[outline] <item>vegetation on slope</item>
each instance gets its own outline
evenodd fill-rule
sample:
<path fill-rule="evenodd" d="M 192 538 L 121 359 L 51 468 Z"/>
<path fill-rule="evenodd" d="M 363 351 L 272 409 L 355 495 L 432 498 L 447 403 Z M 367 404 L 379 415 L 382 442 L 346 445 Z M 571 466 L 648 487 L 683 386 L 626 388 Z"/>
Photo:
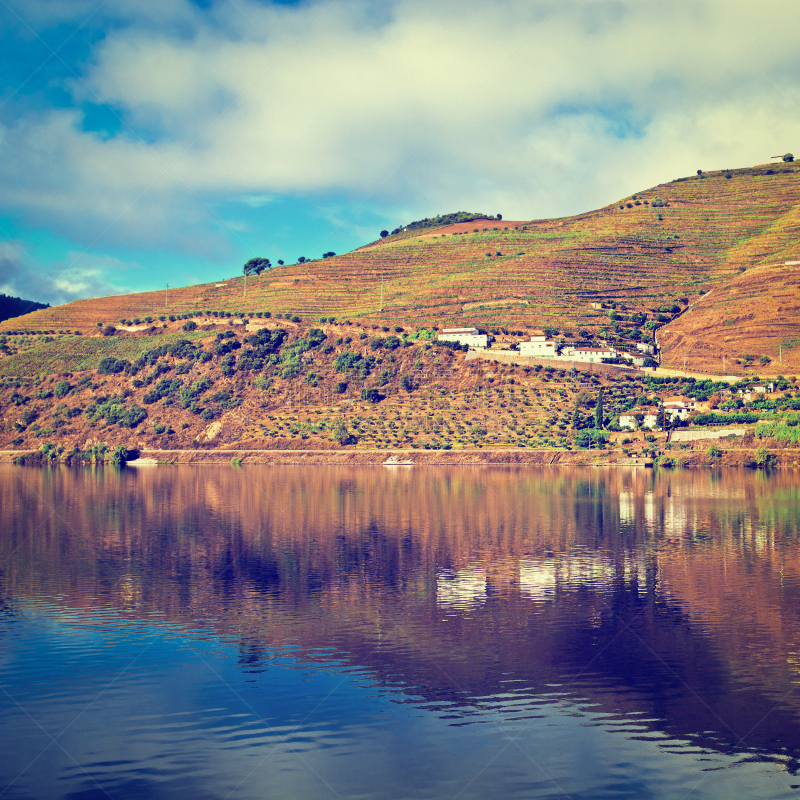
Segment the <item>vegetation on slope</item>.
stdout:
<path fill-rule="evenodd" d="M 45 458 L 120 458 L 120 447 L 131 450 L 235 447 L 243 449 L 425 449 L 604 448 L 620 413 L 642 405 L 657 408 L 661 399 L 678 392 L 709 402 L 726 385 L 678 378 L 659 378 L 639 373 L 600 374 L 548 366 L 468 359 L 465 352 L 436 344 L 434 331 L 327 323 L 316 327 L 284 320 L 264 323 L 255 332 L 227 321 L 186 332 L 178 321 L 148 334 L 76 337 L 40 342 L 0 361 L 5 377 L 0 378 L 0 448 L 41 451 Z M 795 386 L 784 380 L 780 391 L 788 392 L 782 402 L 761 398 L 744 409 L 751 424 L 764 420 L 794 426 L 800 405 L 790 392 Z M 656 455 L 655 438 L 644 433 L 613 435 L 630 454 Z M 718 413 L 706 422 L 711 425 L 735 419 Z M 743 403 L 732 400 L 720 410 L 737 412 Z"/>

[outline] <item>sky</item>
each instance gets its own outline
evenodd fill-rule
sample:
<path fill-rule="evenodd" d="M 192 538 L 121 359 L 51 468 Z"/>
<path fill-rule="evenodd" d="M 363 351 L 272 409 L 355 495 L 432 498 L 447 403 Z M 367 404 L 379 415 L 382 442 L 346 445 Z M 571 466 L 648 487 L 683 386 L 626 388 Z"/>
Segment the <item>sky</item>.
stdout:
<path fill-rule="evenodd" d="M 597 208 L 654 185 L 703 170 L 751 166 L 800 147 L 800 49 L 796 42 L 800 3 L 783 0 L 369 0 L 277 2 L 273 0 L 0 0 L 0 292 L 54 304 L 80 298 L 185 285 L 231 277 L 253 256 L 289 262 L 352 249 L 415 219 L 464 210 L 522 220 L 570 215 Z"/>

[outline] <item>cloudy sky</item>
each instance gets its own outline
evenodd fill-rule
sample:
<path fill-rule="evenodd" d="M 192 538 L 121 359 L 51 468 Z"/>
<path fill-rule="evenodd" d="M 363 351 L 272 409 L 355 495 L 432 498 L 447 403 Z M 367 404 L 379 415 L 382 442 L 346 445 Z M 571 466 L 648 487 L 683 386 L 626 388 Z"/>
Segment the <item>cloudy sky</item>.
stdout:
<path fill-rule="evenodd" d="M 580 213 L 673 178 L 704 170 L 764 163 L 774 154 L 800 150 L 800 5 L 794 0 L 368 0 L 277 2 L 267 0 L 0 0 L 0 291 L 49 302 L 218 279 L 240 273 L 243 262 L 256 255 L 287 261 L 350 249 L 376 238 L 380 230 L 439 213 L 468 209 L 522 220 Z"/>

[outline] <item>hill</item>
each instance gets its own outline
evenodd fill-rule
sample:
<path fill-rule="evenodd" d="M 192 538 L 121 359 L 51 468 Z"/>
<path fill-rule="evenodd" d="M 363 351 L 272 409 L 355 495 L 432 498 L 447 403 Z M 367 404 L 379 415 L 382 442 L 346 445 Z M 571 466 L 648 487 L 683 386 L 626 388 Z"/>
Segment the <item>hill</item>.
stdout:
<path fill-rule="evenodd" d="M 800 216 L 800 164 L 782 163 L 696 175 L 644 190 L 603 208 L 572 217 L 531 221 L 474 220 L 404 229 L 343 255 L 270 269 L 258 277 L 240 278 L 170 290 L 168 299 L 162 291 L 83 300 L 0 323 L 0 332 L 89 332 L 104 326 L 139 322 L 142 327 L 190 312 L 205 311 L 207 316 L 265 314 L 314 322 L 320 319 L 417 328 L 468 324 L 494 331 L 523 331 L 532 327 L 549 327 L 569 337 L 584 339 L 599 334 L 612 341 L 647 338 L 651 330 L 668 322 L 682 337 L 663 336 L 665 363 L 691 370 L 715 365 L 714 343 L 724 340 L 729 352 L 725 370 L 746 373 L 744 355 L 773 359 L 761 372 L 778 372 L 776 338 L 771 333 L 770 306 L 756 307 L 783 293 L 780 273 L 756 286 L 757 268 L 800 259 L 798 239 Z M 702 316 L 701 311 L 744 284 L 754 291 L 733 323 L 721 313 Z M 786 360 L 800 337 L 800 319 L 787 313 L 779 333 Z M 747 329 L 736 323 L 751 314 L 754 321 Z"/>

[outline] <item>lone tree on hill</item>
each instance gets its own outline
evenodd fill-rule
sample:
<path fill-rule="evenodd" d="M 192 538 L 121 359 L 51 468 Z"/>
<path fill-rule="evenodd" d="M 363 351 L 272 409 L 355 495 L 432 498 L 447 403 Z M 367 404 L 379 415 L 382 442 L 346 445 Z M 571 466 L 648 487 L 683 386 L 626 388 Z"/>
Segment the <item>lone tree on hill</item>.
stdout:
<path fill-rule="evenodd" d="M 382 230 L 380 233 L 381 238 L 386 238 L 389 234 L 390 233 L 386 230 Z"/>
<path fill-rule="evenodd" d="M 272 267 L 268 258 L 253 258 L 246 262 L 243 268 L 243 274 L 246 276 L 253 274 L 259 275 L 263 270 Z"/>
<path fill-rule="evenodd" d="M 781 159 L 785 162 L 793 162 L 794 158 L 793 154 L 787 152 L 786 154 L 773 156 L 770 158 L 777 159 Z"/>

